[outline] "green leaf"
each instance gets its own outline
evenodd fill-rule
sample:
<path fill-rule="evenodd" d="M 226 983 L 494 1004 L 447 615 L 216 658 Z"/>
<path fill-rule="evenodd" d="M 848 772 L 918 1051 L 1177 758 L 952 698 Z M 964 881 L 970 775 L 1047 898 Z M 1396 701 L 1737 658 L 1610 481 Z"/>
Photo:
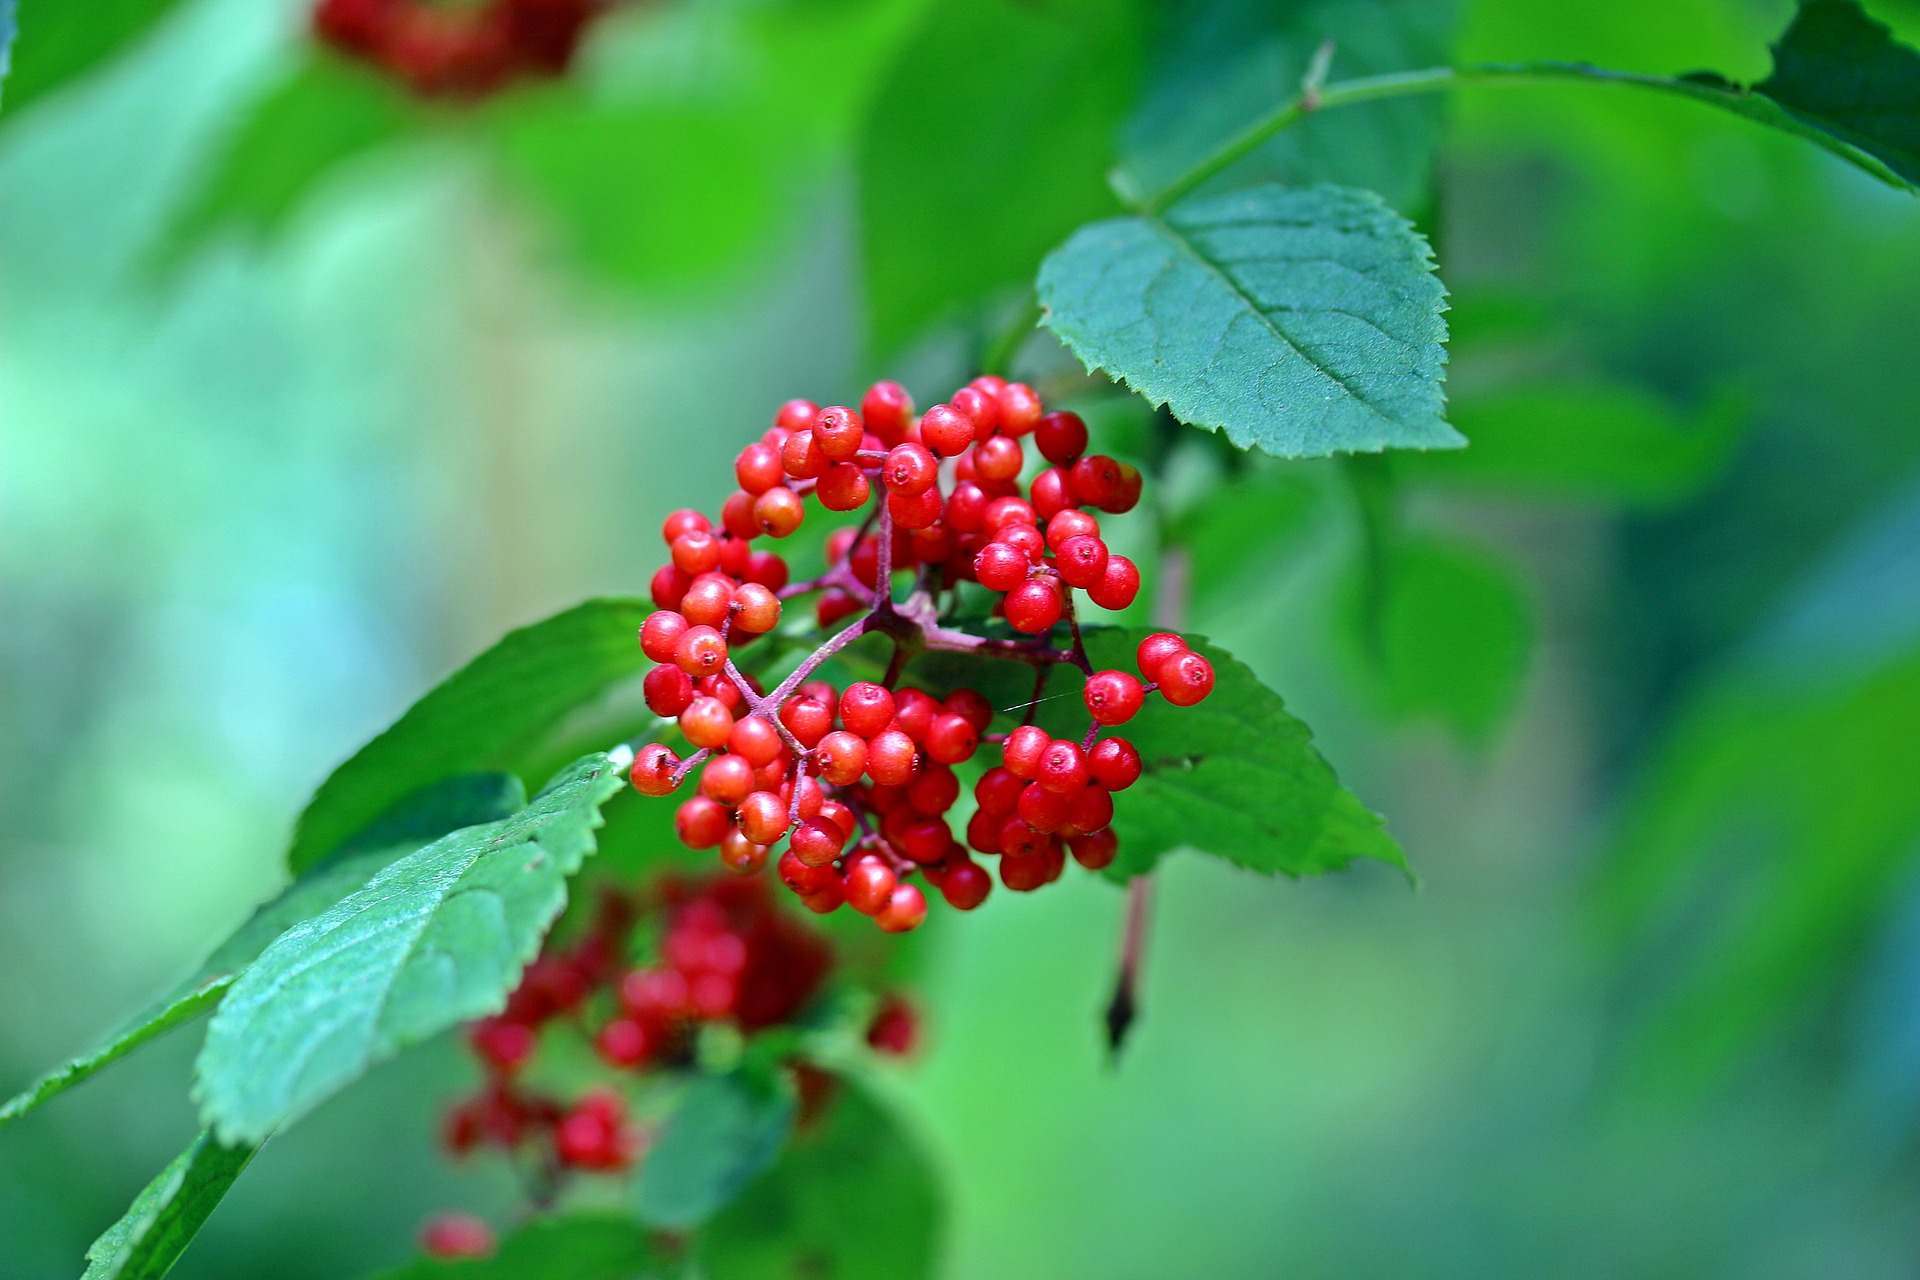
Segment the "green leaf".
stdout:
<path fill-rule="evenodd" d="M 1484 742 L 1513 709 L 1524 681 L 1532 635 L 1531 613 L 1523 586 L 1508 562 L 1469 546 L 1418 537 L 1396 539 L 1388 550 L 1374 628 L 1363 627 L 1360 583 L 1349 590 L 1348 611 L 1355 669 L 1386 713 L 1404 719 L 1437 718 L 1467 742 Z"/>
<path fill-rule="evenodd" d="M 1298 87 L 1322 40 L 1334 42 L 1331 75 L 1338 80 L 1447 63 L 1459 6 L 1451 0 L 1315 0 L 1309 3 L 1272 4 L 1256 0 L 1200 0 L 1170 11 L 1143 102 L 1124 134 L 1121 186 L 1141 193 L 1159 190 Z M 1422 96 L 1367 103 L 1318 114 L 1269 141 L 1201 190 L 1218 191 L 1270 180 L 1298 186 L 1326 182 L 1376 191 L 1394 208 L 1415 211 L 1429 202 L 1433 158 L 1442 138 L 1443 103 Z"/>
<path fill-rule="evenodd" d="M 1856 0 L 1803 0 L 1786 32 L 1773 47 L 1773 69 L 1768 78 L 1745 90 L 1709 73 L 1676 81 L 1677 91 L 1707 100 L 1744 116 L 1804 137 L 1897 187 L 1920 193 L 1920 52 L 1894 42 L 1890 28 L 1870 17 Z"/>
<path fill-rule="evenodd" d="M 236 982 L 212 1021 L 196 1069 L 196 1094 L 208 1123 L 225 1139 L 254 1142 L 309 1111 L 381 1060 L 462 1021 L 499 1010 L 567 898 L 566 881 L 593 850 L 600 805 L 622 785 L 622 770 L 606 755 L 585 757 L 557 778 L 526 808 L 509 819 L 459 830 L 381 870 L 364 887 L 281 935 Z"/>
<path fill-rule="evenodd" d="M 136 1198 L 124 1216 L 105 1231 L 87 1250 L 88 1266 L 82 1280 L 158 1280 L 170 1270 L 255 1154 L 255 1146 L 222 1146 L 210 1132 L 203 1132 L 187 1150 L 168 1165 Z"/>
<path fill-rule="evenodd" d="M 171 220 L 161 239 L 160 257 L 170 259 L 188 254 L 215 236 L 229 231 L 264 239 L 282 230 L 306 198 L 323 182 L 355 158 L 417 131 L 419 116 L 400 90 L 385 78 L 318 51 L 308 56 L 282 81 L 248 107 L 207 163 L 204 175 Z"/>
<path fill-rule="evenodd" d="M 258 909 L 187 978 L 94 1049 L 48 1073 L 0 1107 L 0 1125 L 19 1117 L 53 1096 L 81 1082 L 143 1044 L 215 1007 L 235 978 L 286 929 L 329 908 L 363 885 L 381 868 L 452 829 L 504 819 L 525 805 L 524 787 L 512 776 L 493 774 L 453 778 L 417 793 L 352 841 L 337 856 L 317 866 Z"/>
<path fill-rule="evenodd" d="M 863 1091 L 844 1081 L 822 1124 L 797 1133 L 780 1163 L 709 1224 L 697 1248 L 710 1280 L 911 1280 L 933 1274 L 942 1215 L 939 1188 L 928 1163 L 887 1112 Z"/>
<path fill-rule="evenodd" d="M 864 263 L 872 341 L 880 352 L 889 352 L 930 324 L 1030 278 L 1033 263 L 1077 225 L 1114 209 L 1106 184 L 1117 129 L 1132 99 L 1138 74 L 1142 18 L 1136 0 L 937 0 L 902 50 L 872 104 L 857 158 Z"/>
<path fill-rule="evenodd" d="M 1693 497 L 1724 470 L 1752 417 L 1749 398 L 1731 391 L 1717 396 L 1691 416 L 1679 414 L 1657 397 L 1632 385 L 1600 381 L 1528 383 L 1491 393 L 1455 398 L 1450 417 L 1472 444 L 1467 450 L 1404 456 L 1396 465 L 1407 479 L 1526 494 L 1610 501 L 1645 510 L 1670 506 Z"/>
<path fill-rule="evenodd" d="M 1133 216 L 1087 225 L 1044 261 L 1038 282 L 1045 322 L 1091 370 L 1105 371 L 1191 425 L 1224 431 L 1233 444 L 1287 458 L 1400 448 L 1452 448 L 1465 442 L 1443 419 L 1445 298 L 1426 241 L 1372 193 L 1325 186 L 1301 190 L 1265 186 L 1228 196 L 1182 202 L 1162 216 Z"/>
<path fill-rule="evenodd" d="M 637 1209 L 642 1220 L 663 1228 L 684 1229 L 696 1225 L 727 1204 L 774 1161 L 793 1124 L 794 1102 L 790 1092 L 775 1083 L 735 1074 L 701 1076 L 688 1087 L 647 1156 L 637 1187 Z"/>
<path fill-rule="evenodd" d="M 561 1218 L 536 1219 L 503 1239 L 496 1254 L 486 1259 L 438 1260 L 424 1258 L 382 1274 L 381 1280 L 645 1280 L 675 1274 L 662 1261 L 641 1226 L 630 1218 L 611 1214 L 583 1214 Z"/>
<path fill-rule="evenodd" d="M 90 0 L 86 3 L 69 3 L 64 0 L 33 0 L 29 4 L 23 32 L 7 69 L 6 38 L 0 38 L 0 71 L 5 71 L 5 102 L 10 114 L 16 114 L 32 101 L 87 73 L 145 35 L 172 9 L 176 0 Z M 0 16 L 0 33 L 11 33 L 16 17 L 13 0 L 7 0 Z"/>
<path fill-rule="evenodd" d="M 652 607 L 640 600 L 595 599 L 511 633 L 433 689 L 396 722 L 333 772 L 317 791 L 300 818 L 287 860 L 297 874 L 323 858 L 402 798 L 447 776 L 479 770 L 499 770 L 522 775 L 556 722 L 651 665 L 638 648 L 636 631 Z"/>

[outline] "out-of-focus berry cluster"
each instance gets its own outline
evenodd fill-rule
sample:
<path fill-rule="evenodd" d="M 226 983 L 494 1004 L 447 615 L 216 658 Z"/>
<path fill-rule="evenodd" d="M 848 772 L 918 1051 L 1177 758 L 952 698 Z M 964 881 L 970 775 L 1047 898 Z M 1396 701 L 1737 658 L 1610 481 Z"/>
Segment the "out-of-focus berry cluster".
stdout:
<path fill-rule="evenodd" d="M 471 4 L 436 3 L 431 0 L 319 0 L 312 17 L 315 34 L 323 43 L 395 77 L 422 97 L 474 99 L 490 95 L 521 79 L 559 76 L 566 72 L 590 23 L 607 8 L 603 0 L 486 0 Z"/>

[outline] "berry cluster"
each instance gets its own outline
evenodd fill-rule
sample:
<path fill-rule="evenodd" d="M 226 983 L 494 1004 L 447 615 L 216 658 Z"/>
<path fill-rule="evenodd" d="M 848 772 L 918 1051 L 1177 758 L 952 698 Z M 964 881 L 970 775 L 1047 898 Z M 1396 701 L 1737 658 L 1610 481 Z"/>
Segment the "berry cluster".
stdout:
<path fill-rule="evenodd" d="M 474 99 L 490 95 L 523 78 L 559 76 L 567 70 L 590 22 L 604 10 L 603 0 L 486 0 L 472 4 L 447 4 L 426 0 L 319 0 L 312 17 L 315 34 L 324 43 L 395 76 L 420 96 Z"/>
<path fill-rule="evenodd" d="M 735 459 L 736 490 L 722 505 L 718 526 L 696 510 L 675 511 L 662 526 L 670 557 L 651 580 L 655 611 L 640 628 L 640 647 L 656 664 L 643 685 L 650 709 L 674 721 L 694 752 L 686 758 L 661 742 L 637 750 L 630 779 L 643 795 L 668 796 L 698 768 L 697 793 L 680 804 L 675 829 L 689 848 L 717 848 L 724 866 L 746 875 L 764 866 L 781 840 L 777 876 L 819 913 L 850 905 L 893 933 L 918 927 L 928 910 L 916 873 L 960 911 L 979 906 L 993 883 L 945 818 L 964 790 L 959 774 L 984 744 L 1001 748 L 1002 760 L 977 780 L 965 845 L 1000 858 L 1001 883 L 1029 891 L 1060 876 L 1068 853 L 1095 870 L 1116 856 L 1112 795 L 1140 777 L 1140 754 L 1126 739 L 1101 733 L 1132 718 L 1154 690 L 1176 705 L 1196 704 L 1213 688 L 1212 666 L 1174 633 L 1157 633 L 1138 647 L 1139 674 L 1092 670 L 1080 637 L 1075 592 L 1110 611 L 1129 607 L 1141 588 L 1138 567 L 1109 548 L 1089 507 L 1111 515 L 1130 511 L 1142 497 L 1138 470 L 1088 450 L 1088 427 L 1075 413 L 1047 411 L 1031 387 L 983 376 L 916 418 L 910 396 L 892 381 L 870 387 L 859 410 L 788 401 L 769 430 Z M 925 649 L 986 654 L 1036 667 L 1035 705 L 1053 666 L 1072 663 L 1088 675 L 1083 699 L 1093 724 L 1082 740 L 1055 739 L 1029 722 L 995 734 L 993 705 L 971 687 L 940 696 L 897 683 L 909 658 Z M 815 619 L 825 629 L 865 610 L 865 617 L 825 641 L 770 693 L 736 666 L 733 652 L 780 625 L 784 600 L 816 592 Z M 830 512 L 866 512 L 860 524 L 833 530 L 822 577 L 793 584 L 784 558 L 753 546 L 758 537 L 786 538 L 802 525 L 809 496 Z M 885 633 L 896 647 L 886 678 L 835 687 L 812 673 L 854 638 Z M 936 601 L 977 585 L 1020 639 L 993 639 L 944 626 Z M 916 578 L 907 600 L 894 600 L 894 576 L 907 571 Z M 1064 621 L 1072 648 L 1050 648 L 1049 635 Z M 1029 468 L 1027 438 L 1045 466 Z"/>
<path fill-rule="evenodd" d="M 523 1083 L 544 1031 L 563 1025 L 589 1037 L 602 1062 L 622 1073 L 689 1065 L 694 1035 L 702 1024 L 729 1023 L 749 1035 L 790 1021 L 818 992 L 833 967 L 833 952 L 821 938 L 777 907 L 761 881 L 726 876 L 695 881 L 664 881 L 644 905 L 625 895 L 609 894 L 586 934 L 572 946 L 552 947 L 529 966 L 503 1012 L 470 1025 L 469 1044 L 485 1071 L 481 1089 L 448 1112 L 443 1143 L 458 1156 L 486 1147 L 533 1158 L 549 1179 L 570 1172 L 623 1172 L 631 1167 L 644 1145 L 617 1087 L 596 1087 L 568 1104 Z M 660 929 L 657 963 L 630 968 L 625 959 L 636 930 Z"/>

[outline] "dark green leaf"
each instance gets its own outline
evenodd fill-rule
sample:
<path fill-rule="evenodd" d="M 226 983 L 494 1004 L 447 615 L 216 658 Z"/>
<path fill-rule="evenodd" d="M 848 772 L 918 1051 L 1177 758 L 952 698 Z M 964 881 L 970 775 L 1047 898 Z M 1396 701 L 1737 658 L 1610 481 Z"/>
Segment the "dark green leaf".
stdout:
<path fill-rule="evenodd" d="M 1443 419 L 1445 290 L 1435 275 L 1427 242 L 1371 193 L 1324 186 L 1301 190 L 1265 186 L 1228 196 L 1180 203 L 1163 216 L 1132 216 L 1086 226 L 1045 260 L 1038 280 L 1045 321 L 1090 369 L 1105 371 L 1190 424 L 1224 432 L 1234 444 L 1286 458 L 1400 448 L 1450 448 L 1465 443 Z"/>
<path fill-rule="evenodd" d="M 96 1048 L 40 1078 L 20 1094 L 0 1106 L 0 1125 L 21 1115 L 47 1099 L 79 1083 L 157 1036 L 213 1008 L 239 973 L 288 928 L 331 907 L 362 886 L 384 866 L 451 830 L 507 818 L 525 804 L 524 790 L 516 777 L 482 774 L 449 779 L 411 797 L 347 845 L 340 854 L 315 867 L 259 908 L 187 978 Z"/>
<path fill-rule="evenodd" d="M 35 99 L 88 72 L 148 33 L 173 6 L 175 0 L 90 0 L 86 3 L 69 3 L 64 0 L 38 0 L 28 5 L 23 31 L 5 77 L 5 101 L 9 114 L 17 113 Z M 14 0 L 6 0 L 0 30 L 10 30 L 15 22 Z M 5 40 L 0 38 L 0 69 L 6 68 Z"/>
<path fill-rule="evenodd" d="M 1482 742 L 1504 719 L 1516 702 L 1526 671 L 1532 632 L 1530 609 L 1521 583 L 1507 562 L 1470 547 L 1424 538 L 1395 539 L 1387 553 L 1374 627 L 1362 626 L 1361 590 L 1353 591 L 1351 618 L 1357 668 L 1384 710 L 1398 718 L 1439 718 L 1464 740 Z"/>
<path fill-rule="evenodd" d="M 424 1258 L 383 1274 L 380 1280 L 649 1280 L 675 1273 L 663 1264 L 639 1224 L 621 1215 L 586 1214 L 555 1219 L 537 1219 L 502 1239 L 497 1253 L 490 1258 L 443 1261 Z"/>
<path fill-rule="evenodd" d="M 1189 0 L 1170 6 L 1145 99 L 1125 133 L 1122 181 L 1129 190 L 1152 193 L 1168 185 L 1197 160 L 1298 89 L 1318 46 L 1326 39 L 1335 43 L 1330 75 L 1337 80 L 1448 63 L 1458 5 L 1449 0 L 1315 0 L 1309 3 L 1276 4 L 1258 0 Z M 1363 104 L 1318 114 L 1271 140 L 1202 190 L 1217 191 L 1268 180 L 1297 185 L 1326 182 L 1373 190 L 1395 208 L 1414 211 L 1427 205 L 1433 157 L 1442 137 L 1443 105 L 1437 98 L 1415 97 Z"/>
<path fill-rule="evenodd" d="M 187 1150 L 166 1167 L 136 1198 L 124 1216 L 105 1231 L 87 1251 L 88 1266 L 82 1280 L 158 1280 L 170 1270 L 255 1154 L 254 1146 L 221 1146 L 210 1132 L 203 1132 Z"/>
<path fill-rule="evenodd" d="M 682 1229 L 694 1226 L 730 1202 L 775 1160 L 792 1124 L 795 1104 L 790 1093 L 770 1082 L 737 1074 L 702 1076 L 688 1087 L 648 1154 L 637 1187 L 637 1208 L 642 1220 L 660 1227 Z"/>
<path fill-rule="evenodd" d="M 225 1138 L 255 1141 L 310 1110 L 386 1057 L 460 1022 L 498 1010 L 566 901 L 566 881 L 593 849 L 600 805 L 623 784 L 622 770 L 607 756 L 589 756 L 556 778 L 526 809 L 504 821 L 466 828 L 382 869 L 361 889 L 281 935 L 236 982 L 213 1019 L 198 1062 L 196 1091 L 207 1121 Z"/>
<path fill-rule="evenodd" d="M 781 1161 L 708 1225 L 698 1249 L 710 1280 L 913 1280 L 933 1273 L 942 1218 L 939 1188 L 923 1156 L 884 1109 L 863 1092 L 845 1082 L 821 1125 L 797 1133 Z"/>
<path fill-rule="evenodd" d="M 319 861 L 399 800 L 426 785 L 455 774 L 494 769 L 520 774 L 558 720 L 650 665 L 637 647 L 637 629 L 652 607 L 638 600 L 592 600 L 512 633 L 446 679 L 340 767 L 320 787 L 301 816 L 288 859 L 296 874 Z"/>
<path fill-rule="evenodd" d="M 1396 465 L 1407 478 L 1524 493 L 1608 500 L 1643 508 L 1667 506 L 1689 499 L 1723 470 L 1752 415 L 1746 396 L 1721 394 L 1688 419 L 1639 387 L 1607 382 L 1554 383 L 1521 386 L 1453 401 L 1450 417 L 1472 444 L 1465 450 L 1404 456 Z"/>
<path fill-rule="evenodd" d="M 1135 0 L 936 0 L 899 55 L 871 107 L 858 158 L 859 195 L 872 340 L 881 351 L 892 350 L 931 322 L 974 304 L 993 290 L 1020 285 L 1030 278 L 1034 262 L 1079 223 L 1114 209 L 1105 181 L 1119 124 L 1131 100 L 1138 72 L 1141 16 Z"/>
<path fill-rule="evenodd" d="M 315 187 L 357 157 L 417 129 L 416 114 L 398 89 L 382 77 L 324 54 L 314 53 L 245 112 L 208 163 L 205 175 L 163 234 L 162 256 L 178 256 L 226 230 L 263 238 L 280 231 Z"/>

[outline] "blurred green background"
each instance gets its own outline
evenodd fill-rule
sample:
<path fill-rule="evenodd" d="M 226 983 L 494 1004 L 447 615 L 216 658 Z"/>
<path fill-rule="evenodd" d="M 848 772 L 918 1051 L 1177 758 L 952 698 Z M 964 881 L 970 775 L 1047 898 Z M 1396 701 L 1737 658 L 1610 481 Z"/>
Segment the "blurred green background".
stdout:
<path fill-rule="evenodd" d="M 1088 875 L 939 924 L 923 981 L 931 1048 L 889 1083 L 949 1185 L 948 1277 L 1913 1276 L 1920 1248 L 1920 207 L 1807 147 L 1679 101 L 1580 87 L 1499 87 L 1449 101 L 1435 199 L 1419 209 L 1452 292 L 1454 421 L 1485 450 L 1389 464 L 1397 548 L 1368 642 L 1361 521 L 1339 465 L 1252 465 L 1189 515 L 1201 571 L 1191 622 L 1253 663 L 1315 729 L 1329 758 L 1402 839 L 1419 886 L 1377 866 L 1294 884 L 1178 856 L 1165 867 L 1136 1042 L 1116 1071 L 1098 1041 L 1124 896 Z M 169 982 L 278 881 L 288 820 L 329 767 L 497 633 L 596 592 L 643 593 L 664 512 L 724 496 L 732 454 L 790 394 L 844 401 L 868 376 L 899 374 L 929 403 L 965 360 L 966 326 L 902 347 L 900 313 L 868 309 L 853 158 L 880 56 L 912 38 L 915 5 L 836 0 L 678 0 L 616 20 L 581 74 L 618 107 L 595 117 L 531 92 L 505 163 L 485 167 L 450 133 L 344 165 L 267 238 L 226 236 L 158 273 L 152 258 L 236 117 L 300 42 L 296 10 L 251 0 L 192 0 L 127 55 L 0 129 L 0 1027 L 0 1093 L 68 1054 Z M 433 1155 L 436 1104 L 464 1067 L 434 1047 L 404 1058 L 269 1147 L 180 1265 L 177 1276 L 351 1277 L 407 1257 L 420 1218 L 443 1206 L 499 1209 L 508 1188 Z M 85 1246 L 193 1133 L 187 1031 L 0 1133 L 0 1278 L 75 1275 Z M 1758 75 L 1791 7 L 1779 0 L 1468 0 L 1458 17 L 1457 59 L 1576 58 L 1633 69 Z M 558 230 L 507 177 L 665 193 Z M 765 75 L 833 82 L 794 120 Z M 1870 9 L 1914 43 L 1920 4 L 1879 0 Z M 1202 487 L 1218 456 L 1196 445 L 1168 481 Z M 591 142 L 649 122 L 610 168 Z M 900 201 L 940 200 L 937 158 Z M 933 298 L 965 274 L 927 251 Z M 1046 245 L 1003 245 L 1016 278 Z M 1039 339 L 1024 357 L 1043 372 L 1064 362 Z M 1017 169 L 998 199 L 1049 179 Z"/>

